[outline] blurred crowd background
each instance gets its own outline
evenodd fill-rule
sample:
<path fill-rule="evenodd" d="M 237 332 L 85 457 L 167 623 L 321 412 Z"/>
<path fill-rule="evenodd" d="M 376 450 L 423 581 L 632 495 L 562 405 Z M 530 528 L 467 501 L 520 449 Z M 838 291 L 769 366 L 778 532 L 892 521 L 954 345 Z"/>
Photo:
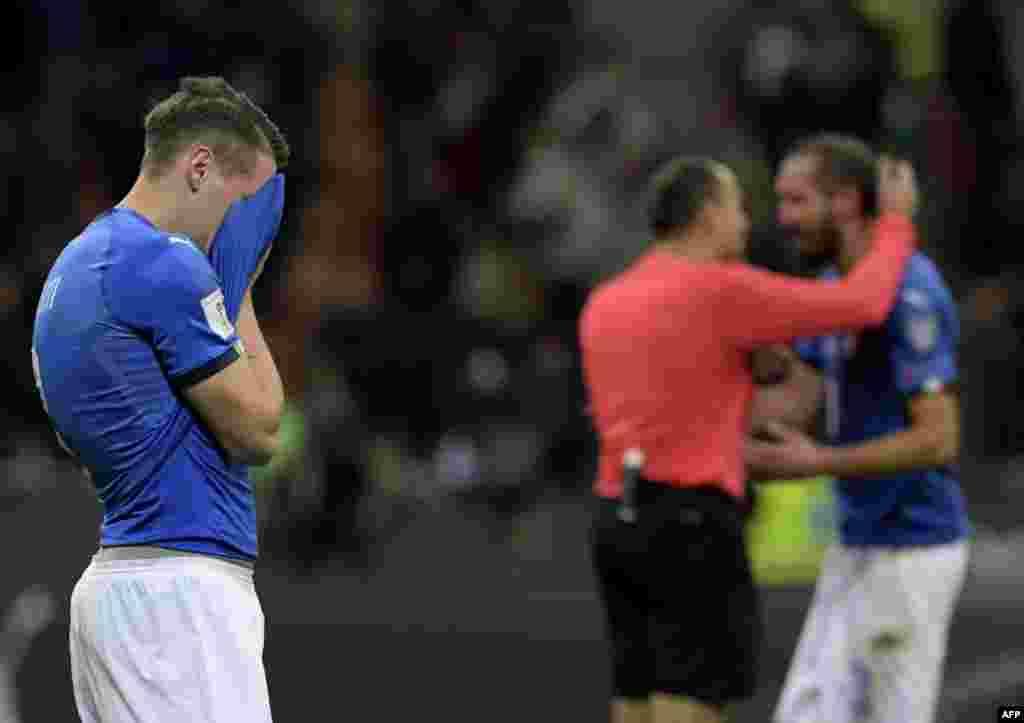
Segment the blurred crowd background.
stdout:
<path fill-rule="evenodd" d="M 374 577 L 390 545 L 423 519 L 473 521 L 492 539 L 529 547 L 530 524 L 548 510 L 584 506 L 596 454 L 579 373 L 575 320 L 588 289 L 641 253 L 648 239 L 645 216 L 649 173 L 679 152 L 712 155 L 733 165 L 751 193 L 754 216 L 751 263 L 794 273 L 803 271 L 773 224 L 772 173 L 790 142 L 820 129 L 853 134 L 915 162 L 925 196 L 920 221 L 925 248 L 942 268 L 960 305 L 963 327 L 964 483 L 978 531 L 1010 535 L 1020 523 L 1024 446 L 1018 371 L 1024 361 L 1024 208 L 1015 194 L 1024 182 L 1023 8 L 1012 0 L 714 0 L 668 3 L 645 0 L 423 0 L 293 0 L 275 3 L 156 0 L 141 5 L 65 0 L 28 0 L 12 5 L 14 34 L 2 49 L 6 92 L 0 98 L 0 192 L 6 200 L 7 242 L 0 251 L 0 430 L 0 499 L 12 514 L 70 479 L 34 390 L 28 351 L 36 301 L 46 272 L 64 244 L 101 210 L 117 203 L 135 180 L 142 149 L 141 117 L 185 75 L 221 74 L 265 108 L 287 134 L 294 150 L 284 224 L 255 299 L 290 398 L 285 453 L 254 476 L 259 486 L 263 549 L 270 569 Z M 582 565 L 582 543 L 573 542 L 567 557 Z M 815 510 L 827 505 L 827 496 L 814 492 Z"/>

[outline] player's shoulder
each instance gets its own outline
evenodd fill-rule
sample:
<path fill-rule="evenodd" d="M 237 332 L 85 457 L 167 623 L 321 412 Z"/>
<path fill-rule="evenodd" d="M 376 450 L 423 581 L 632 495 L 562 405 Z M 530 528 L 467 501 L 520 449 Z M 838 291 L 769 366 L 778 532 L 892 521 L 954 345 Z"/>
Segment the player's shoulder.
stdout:
<path fill-rule="evenodd" d="M 956 304 L 936 264 L 923 253 L 917 252 L 910 260 L 900 289 L 888 322 L 890 333 L 908 343 L 918 353 L 929 353 L 941 339 L 945 338 L 956 344 L 959 334 L 959 322 Z"/>
<path fill-rule="evenodd" d="M 921 252 L 916 252 L 908 262 L 896 302 L 898 307 L 913 311 L 947 309 L 953 306 L 952 294 L 937 265 L 928 256 Z"/>
<path fill-rule="evenodd" d="M 184 235 L 167 232 L 157 228 L 137 213 L 129 209 L 115 207 L 92 223 L 85 231 L 95 228 L 101 229 L 110 234 L 117 247 L 126 254 L 137 258 L 166 256 L 171 259 L 179 256 L 199 260 L 207 257 L 198 245 Z M 165 253 L 170 249 L 175 249 L 169 253 Z"/>
<path fill-rule="evenodd" d="M 215 273 L 209 258 L 197 244 L 187 237 L 174 234 L 162 234 L 147 240 L 141 254 L 148 263 L 146 267 L 151 278 L 169 280 L 214 277 Z"/>
<path fill-rule="evenodd" d="M 130 212 L 116 214 L 112 222 L 112 244 L 115 248 L 115 261 L 127 271 L 140 278 L 155 281 L 172 279 L 180 275 L 191 276 L 196 274 L 205 275 L 214 273 L 209 258 L 196 243 L 184 235 L 166 232 L 154 227 Z"/>
<path fill-rule="evenodd" d="M 907 267 L 904 277 L 904 285 L 931 286 L 945 288 L 945 283 L 940 270 L 934 261 L 924 252 L 916 251 L 907 262 Z"/>
<path fill-rule="evenodd" d="M 120 313 L 131 315 L 133 307 L 150 307 L 163 304 L 165 299 L 182 294 L 209 294 L 220 286 L 216 274 L 206 254 L 189 238 L 157 229 L 131 212 L 115 214 L 110 243 L 109 267 L 106 274 L 105 293 Z"/>
<path fill-rule="evenodd" d="M 58 264 L 65 259 L 70 258 L 76 259 L 72 262 L 77 265 L 82 255 L 90 255 L 94 256 L 102 254 L 109 249 L 111 240 L 116 232 L 116 226 L 111 209 L 98 215 L 74 237 L 66 244 L 56 262 Z"/>

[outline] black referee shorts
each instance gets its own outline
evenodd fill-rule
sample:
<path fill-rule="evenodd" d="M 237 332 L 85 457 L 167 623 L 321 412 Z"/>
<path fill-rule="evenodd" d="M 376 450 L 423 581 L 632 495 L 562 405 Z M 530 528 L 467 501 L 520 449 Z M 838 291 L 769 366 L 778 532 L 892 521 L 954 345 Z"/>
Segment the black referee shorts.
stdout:
<path fill-rule="evenodd" d="M 754 693 L 758 650 L 761 640 L 760 608 L 746 550 L 743 512 L 738 501 L 712 487 L 682 489 L 641 479 L 636 494 L 637 521 L 630 524 L 618 519 L 619 501 L 599 498 L 592 534 L 592 554 L 613 653 L 613 679 L 616 698 L 639 699 L 655 693 L 683 696 L 714 706 L 749 697 Z"/>

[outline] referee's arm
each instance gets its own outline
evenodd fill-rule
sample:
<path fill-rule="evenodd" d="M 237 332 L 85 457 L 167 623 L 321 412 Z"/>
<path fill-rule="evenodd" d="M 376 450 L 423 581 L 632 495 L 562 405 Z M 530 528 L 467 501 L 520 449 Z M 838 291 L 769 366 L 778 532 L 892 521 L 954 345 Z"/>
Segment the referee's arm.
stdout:
<path fill-rule="evenodd" d="M 850 272 L 840 279 L 813 281 L 760 270 L 741 264 L 728 265 L 717 277 L 715 311 L 722 337 L 739 348 L 748 350 L 774 343 L 786 343 L 798 337 L 812 337 L 881 324 L 890 313 L 915 243 L 915 229 L 909 217 L 894 213 L 883 215 L 875 227 L 872 249 Z"/>

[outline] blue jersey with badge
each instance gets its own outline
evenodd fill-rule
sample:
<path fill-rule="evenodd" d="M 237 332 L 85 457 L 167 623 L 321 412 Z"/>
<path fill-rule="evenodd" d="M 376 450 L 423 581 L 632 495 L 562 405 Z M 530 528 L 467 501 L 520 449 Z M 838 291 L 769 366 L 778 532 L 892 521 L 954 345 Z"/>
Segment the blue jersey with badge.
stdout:
<path fill-rule="evenodd" d="M 957 381 L 956 349 L 959 325 L 954 302 L 935 265 L 919 252 L 911 258 L 894 306 L 883 326 L 856 334 L 825 336 L 796 343 L 798 355 L 824 373 L 826 432 L 831 444 L 851 445 L 908 429 L 908 400 L 919 393 Z M 968 521 L 955 467 L 918 470 L 884 478 L 837 479 L 835 484 L 839 509 L 841 542 L 850 545 L 882 545 L 889 546 L 939 544 L 955 541 L 968 534 Z M 836 278 L 832 270 L 824 276 Z"/>
<path fill-rule="evenodd" d="M 214 438 L 183 401 L 181 391 L 223 369 L 238 358 L 240 343 L 226 310 L 219 280 L 207 256 L 189 239 L 163 233 L 130 209 L 115 209 L 100 216 L 63 250 L 50 272 L 36 312 L 32 354 L 39 390 L 59 439 L 87 468 L 103 506 L 102 545 L 147 544 L 237 559 L 255 559 L 257 551 L 254 495 L 244 466 L 231 466 Z"/>

